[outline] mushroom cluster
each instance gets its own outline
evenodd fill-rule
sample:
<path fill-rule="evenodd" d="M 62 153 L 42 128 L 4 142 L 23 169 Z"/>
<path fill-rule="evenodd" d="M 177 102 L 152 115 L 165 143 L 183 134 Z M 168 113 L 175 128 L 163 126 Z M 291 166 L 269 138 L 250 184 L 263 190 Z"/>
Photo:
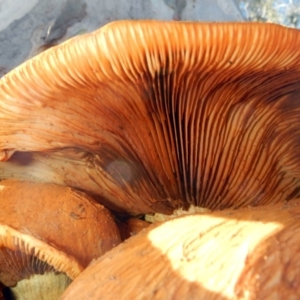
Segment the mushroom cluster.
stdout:
<path fill-rule="evenodd" d="M 94 208 L 97 201 L 110 210 L 117 219 L 126 219 L 118 224 L 123 239 L 138 233 L 136 238 L 112 251 L 122 251 L 142 234 L 147 235 L 154 229 L 138 234 L 149 224 L 141 220 L 125 218 L 156 213 L 171 214 L 177 209 L 187 210 L 191 205 L 209 210 L 240 209 L 250 206 L 268 205 L 272 211 L 285 202 L 293 202 L 300 194 L 300 53 L 300 34 L 298 30 L 285 28 L 275 24 L 141 21 L 118 21 L 105 26 L 94 32 L 73 38 L 34 57 L 3 77 L 0 82 L 0 180 L 17 180 L 19 185 L 12 193 L 17 199 L 30 199 L 24 208 L 42 216 L 49 214 L 34 206 L 38 198 L 44 208 L 51 207 L 53 199 L 59 199 L 55 210 L 59 211 L 61 204 L 72 201 L 63 196 L 65 188 L 85 196 Z M 84 237 L 104 223 L 113 236 L 110 248 L 121 241 L 114 219 L 109 221 L 78 228 L 78 248 L 92 243 Z M 181 225 L 169 231 L 172 236 L 180 237 L 177 248 L 185 244 L 183 219 L 178 219 Z M 24 225 L 15 223 L 15 208 L 5 214 L 11 215 L 13 224 L 2 225 L 16 230 Z M 39 189 L 51 190 L 62 189 L 56 196 L 39 195 Z M 73 233 L 67 229 L 68 235 L 59 238 L 73 247 Z M 54 213 L 51 225 L 58 228 L 64 227 Z M 195 224 L 202 227 L 206 217 L 195 215 Z M 26 188 L 21 185 L 32 185 L 32 194 L 20 195 Z M 70 279 L 74 278 L 61 269 L 49 267 L 55 274 L 64 272 Z M 96 256 L 86 256 L 80 271 Z M 0 280 L 5 286 L 16 285 L 15 278 L 9 285 L 0 275 Z M 274 214 L 274 222 L 281 222 L 283 214 Z M 193 297 L 197 298 L 201 290 L 195 287 Z M 210 245 L 200 242 L 201 251 Z M 13 242 L 8 242 L 10 251 L 17 252 L 12 246 Z M 155 279 L 155 268 L 149 278 Z M 238 214 L 235 218 L 237 223 L 242 217 Z M 178 222 L 167 221 L 171 227 Z M 39 273 L 49 272 L 48 266 Z M 101 235 L 96 243 L 104 241 Z M 51 247 L 57 247 L 51 238 Z M 230 234 L 235 234 L 233 229 L 228 229 Z M 109 251 L 105 259 L 114 253 Z M 34 250 L 29 250 L 32 259 Z M 250 226 L 249 231 L 257 232 Z M 198 246 L 193 251 L 200 251 Z"/>

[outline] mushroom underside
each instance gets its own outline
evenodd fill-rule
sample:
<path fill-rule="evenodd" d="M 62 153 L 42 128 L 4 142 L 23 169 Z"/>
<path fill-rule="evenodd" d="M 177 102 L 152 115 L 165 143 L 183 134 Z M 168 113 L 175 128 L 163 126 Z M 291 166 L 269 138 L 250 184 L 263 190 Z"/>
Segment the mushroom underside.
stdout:
<path fill-rule="evenodd" d="M 171 213 L 175 209 L 182 207 L 186 208 L 191 204 L 212 209 L 234 208 L 293 199 L 300 194 L 300 150 L 299 135 L 300 57 L 297 50 L 300 45 L 300 36 L 297 31 L 270 24 L 211 24 L 132 22 L 122 22 L 107 26 L 94 33 L 74 40 L 45 52 L 2 79 L 2 89 L 0 96 L 1 140 L 2 160 L 0 178 L 15 177 L 70 185 L 99 196 L 107 206 L 132 213 L 145 213 L 152 212 Z M 23 87 L 33 83 L 35 87 L 33 94 Z M 115 48 L 118 43 L 132 46 L 119 49 Z M 140 45 L 136 45 L 136 39 L 145 41 Z M 280 36 L 286 43 L 277 43 Z M 41 75 L 40 66 L 47 68 Z M 81 172 L 73 172 L 77 166 Z M 13 90 L 17 83 L 19 89 Z"/>
<path fill-rule="evenodd" d="M 53 300 L 58 299 L 73 279 L 81 273 L 84 268 L 79 264 L 77 260 L 60 251 L 54 247 L 29 235 L 23 234 L 7 226 L 1 225 L 0 240 L 0 281 L 4 286 L 3 290 L 5 295 L 12 295 L 6 299 L 42 299 Z"/>

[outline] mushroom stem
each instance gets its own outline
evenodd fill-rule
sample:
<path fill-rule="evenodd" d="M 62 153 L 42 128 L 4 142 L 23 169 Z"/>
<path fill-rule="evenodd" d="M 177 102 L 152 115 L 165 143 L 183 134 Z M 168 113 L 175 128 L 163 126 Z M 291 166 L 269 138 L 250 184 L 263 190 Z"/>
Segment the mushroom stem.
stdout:
<path fill-rule="evenodd" d="M 66 274 L 62 273 L 57 274 L 53 272 L 49 272 L 44 274 L 38 274 L 34 275 L 27 279 L 24 279 L 18 282 L 16 286 L 10 288 L 12 294 L 14 299 L 21 300 L 37 299 L 50 300 L 54 300 L 58 299 L 63 292 L 71 282 L 71 280 Z"/>

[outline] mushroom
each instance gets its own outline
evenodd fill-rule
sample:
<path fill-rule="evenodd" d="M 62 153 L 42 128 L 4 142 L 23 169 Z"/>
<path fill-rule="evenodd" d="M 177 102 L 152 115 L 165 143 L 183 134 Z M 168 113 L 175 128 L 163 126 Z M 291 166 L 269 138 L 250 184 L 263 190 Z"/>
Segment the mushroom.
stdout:
<path fill-rule="evenodd" d="M 112 23 L 92 33 L 76 37 L 31 59 L 2 78 L 0 84 L 0 160 L 1 178 L 10 178 L 16 174 L 17 178 L 39 180 L 69 185 L 97 195 L 100 201 L 110 208 L 135 214 L 157 212 L 168 214 L 180 207 L 187 208 L 190 204 L 211 209 L 237 208 L 294 199 L 300 194 L 300 120 L 299 116 L 300 76 L 300 31 L 272 24 L 240 23 L 206 23 L 150 21 L 121 21 Z M 17 167 L 22 164 L 22 173 Z M 79 165 L 80 172 L 74 172 Z"/>
<path fill-rule="evenodd" d="M 3 291 L 4 287 L 2 283 L 0 281 L 0 300 L 5 300 Z"/>
<path fill-rule="evenodd" d="M 109 211 L 85 194 L 70 188 L 49 184 L 26 182 L 8 180 L 0 182 L 0 281 L 4 286 L 9 287 L 15 299 L 57 299 L 71 281 L 78 276 L 89 263 L 120 243 L 120 237 L 118 229 Z"/>
<path fill-rule="evenodd" d="M 300 200 L 294 200 L 288 203 L 274 204 L 252 208 L 247 208 L 202 214 L 196 214 L 180 217 L 153 225 L 129 239 L 104 255 L 85 269 L 66 290 L 60 300 L 111 299 L 117 298 L 128 299 L 210 299 L 297 299 L 300 293 L 300 247 L 299 243 L 300 233 Z"/>
<path fill-rule="evenodd" d="M 147 221 L 141 219 L 137 217 L 131 217 L 133 218 L 129 218 L 126 220 L 120 220 L 117 222 L 116 223 L 119 229 L 122 240 L 123 241 L 127 239 L 132 236 L 133 236 L 137 234 L 149 226 L 151 223 Z"/>

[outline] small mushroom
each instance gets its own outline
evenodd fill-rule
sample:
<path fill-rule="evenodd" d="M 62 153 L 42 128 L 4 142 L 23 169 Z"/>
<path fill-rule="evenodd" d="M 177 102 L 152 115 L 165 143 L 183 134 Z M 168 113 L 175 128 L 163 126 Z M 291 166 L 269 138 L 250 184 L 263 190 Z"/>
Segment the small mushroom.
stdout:
<path fill-rule="evenodd" d="M 149 226 L 151 223 L 144 220 L 140 219 L 136 217 L 131 217 L 133 218 L 129 218 L 126 220 L 120 220 L 117 222 L 116 223 L 119 229 L 121 237 L 123 241 L 127 239 L 132 236 L 136 235 L 137 234 Z"/>
<path fill-rule="evenodd" d="M 110 299 L 120 298 L 125 299 L 207 299 L 211 300 L 230 299 L 297 299 L 300 293 L 300 247 L 299 243 L 300 233 L 300 200 L 295 200 L 288 203 L 263 206 L 250 209 L 228 210 L 206 214 L 196 214 L 177 218 L 153 225 L 118 246 L 87 267 L 67 289 L 62 296 L 61 300 Z"/>
<path fill-rule="evenodd" d="M 300 82 L 300 31 L 272 24 L 240 23 L 208 23 L 145 21 L 122 21 L 110 24 L 92 33 L 76 37 L 31 59 L 2 78 L 0 84 L 0 160 L 8 162 L 0 164 L 1 178 L 11 178 L 16 174 L 23 180 L 30 176 L 37 180 L 67 184 L 98 195 L 101 201 L 112 208 L 136 214 L 154 212 L 169 214 L 175 209 L 192 204 L 211 209 L 237 208 L 294 199 L 300 194 Z M 45 176 L 34 176 L 42 173 L 45 164 Z M 21 163 L 23 172 L 15 169 Z M 74 172 L 79 165 L 81 172 Z"/>
<path fill-rule="evenodd" d="M 80 274 L 89 263 L 120 243 L 120 237 L 118 229 L 109 211 L 86 195 L 67 187 L 63 187 L 52 184 L 33 183 L 8 180 L 0 182 L 0 282 L 10 289 L 15 299 L 57 299 L 69 283 Z"/>

